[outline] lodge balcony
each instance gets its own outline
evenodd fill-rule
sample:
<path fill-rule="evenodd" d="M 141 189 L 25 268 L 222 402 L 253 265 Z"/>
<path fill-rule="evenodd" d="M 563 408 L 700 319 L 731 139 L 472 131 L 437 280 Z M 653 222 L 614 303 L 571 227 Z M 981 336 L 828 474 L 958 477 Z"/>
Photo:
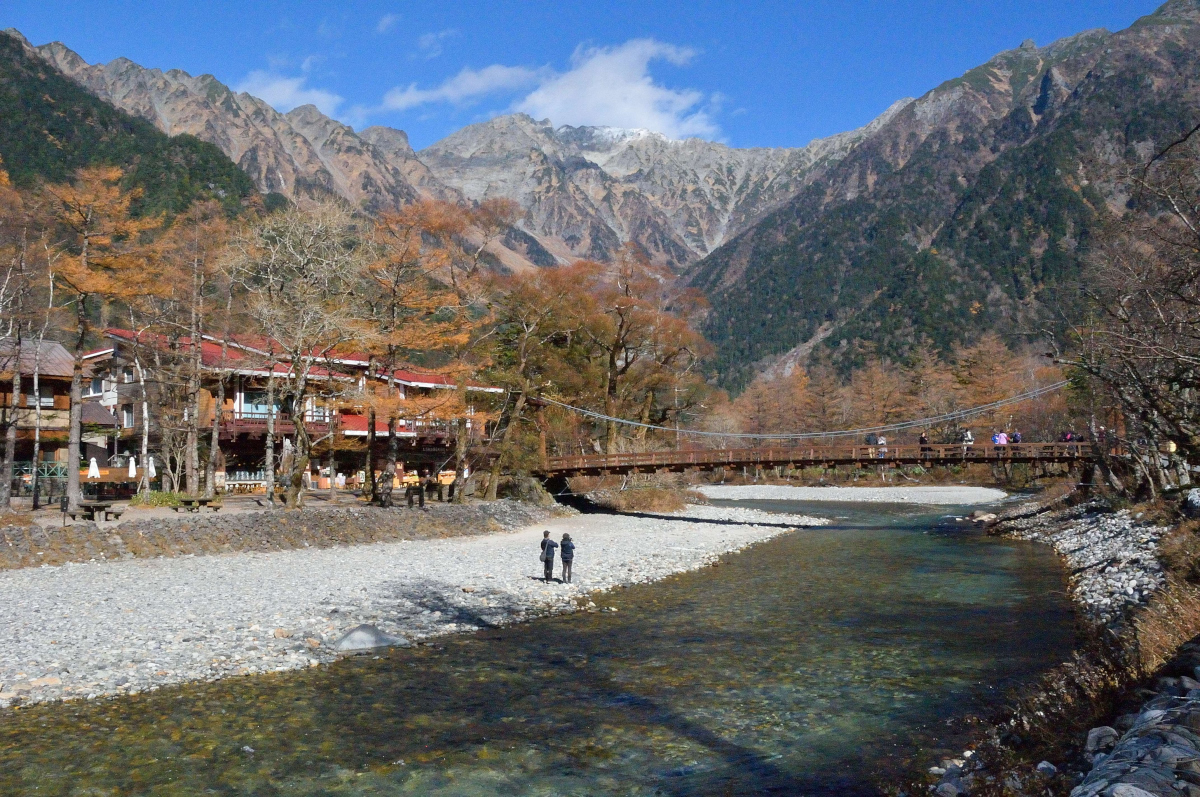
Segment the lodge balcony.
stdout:
<path fill-rule="evenodd" d="M 304 414 L 305 427 L 311 437 L 320 437 L 328 434 L 333 426 L 333 431 L 347 437 L 365 438 L 367 434 L 366 418 L 356 414 L 340 414 L 319 410 L 310 410 Z M 265 437 L 268 426 L 267 412 L 227 409 L 222 411 L 219 424 L 221 440 L 232 440 L 242 436 L 257 439 Z M 405 438 L 446 439 L 453 437 L 452 425 L 444 421 L 407 419 L 400 422 L 397 435 Z M 295 420 L 292 414 L 280 411 L 275 414 L 275 435 L 280 436 L 290 436 L 296 432 Z M 388 434 L 386 421 L 379 420 L 376 424 L 376 438 L 386 439 Z"/>

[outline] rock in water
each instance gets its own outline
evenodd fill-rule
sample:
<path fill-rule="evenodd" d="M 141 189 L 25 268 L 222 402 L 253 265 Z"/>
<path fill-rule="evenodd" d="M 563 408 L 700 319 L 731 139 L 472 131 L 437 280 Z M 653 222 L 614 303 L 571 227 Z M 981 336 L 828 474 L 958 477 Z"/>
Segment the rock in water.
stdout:
<path fill-rule="evenodd" d="M 368 650 L 395 645 L 404 644 L 405 640 L 385 634 L 373 625 L 363 624 L 352 629 L 335 642 L 333 646 L 337 652 L 351 652 Z"/>

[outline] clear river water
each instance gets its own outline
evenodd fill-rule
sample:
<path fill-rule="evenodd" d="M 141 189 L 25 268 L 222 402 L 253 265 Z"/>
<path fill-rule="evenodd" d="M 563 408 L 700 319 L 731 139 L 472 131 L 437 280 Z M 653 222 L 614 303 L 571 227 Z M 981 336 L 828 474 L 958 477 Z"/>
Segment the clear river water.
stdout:
<path fill-rule="evenodd" d="M 743 795 L 750 794 L 873 795 L 886 780 L 956 741 L 946 719 L 994 708 L 1008 691 L 1066 658 L 1074 644 L 1074 621 L 1060 566 L 1048 547 L 987 537 L 931 507 L 755 501 L 736 505 L 831 517 L 830 526 L 796 531 L 724 558 L 719 566 L 605 594 L 596 601 L 620 611 L 566 615 L 346 660 L 324 668 L 171 688 L 117 699 L 34 707 L 0 713 L 0 794 L 73 795 Z"/>

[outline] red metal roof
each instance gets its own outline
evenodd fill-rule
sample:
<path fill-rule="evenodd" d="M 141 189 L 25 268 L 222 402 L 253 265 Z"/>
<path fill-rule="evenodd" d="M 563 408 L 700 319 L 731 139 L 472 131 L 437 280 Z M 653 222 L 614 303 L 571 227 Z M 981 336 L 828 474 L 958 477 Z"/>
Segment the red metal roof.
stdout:
<path fill-rule="evenodd" d="M 257 336 L 231 335 L 226 355 L 223 361 L 221 341 L 206 336 L 201 339 L 201 360 L 204 367 L 214 369 L 227 368 L 243 373 L 267 374 L 267 352 L 281 350 L 276 342 Z M 454 388 L 456 383 L 443 374 L 419 372 L 406 369 L 397 369 L 392 376 L 402 385 L 425 388 Z M 359 352 L 313 354 L 336 363 L 351 366 L 356 371 L 339 373 L 314 366 L 310 371 L 312 376 L 325 377 L 330 375 L 351 377 L 358 374 L 357 369 L 370 362 L 370 355 Z M 130 330 L 110 328 L 106 330 L 108 336 L 133 342 L 139 340 L 144 345 L 168 345 L 169 341 L 165 336 L 148 333 L 138 336 Z M 468 382 L 467 389 L 485 392 L 503 392 L 503 388 Z M 191 347 L 191 337 L 184 336 L 178 339 L 178 346 L 184 349 Z M 274 371 L 278 375 L 286 375 L 290 369 L 286 364 L 277 364 Z"/>

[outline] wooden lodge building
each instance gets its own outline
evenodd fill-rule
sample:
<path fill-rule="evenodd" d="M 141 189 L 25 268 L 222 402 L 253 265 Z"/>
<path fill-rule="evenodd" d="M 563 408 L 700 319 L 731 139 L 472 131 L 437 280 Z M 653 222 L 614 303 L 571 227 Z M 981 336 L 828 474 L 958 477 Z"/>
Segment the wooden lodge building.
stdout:
<path fill-rule="evenodd" d="M 16 423 L 14 493 L 25 496 L 32 481 L 32 471 L 36 468 L 43 483 L 42 494 L 49 499 L 62 489 L 69 463 L 68 442 L 70 423 L 70 390 L 74 361 L 73 356 L 57 341 L 22 340 L 18 369 L 16 358 L 16 340 L 10 337 L 0 337 L 0 428 L 6 429 L 11 421 Z M 85 461 L 94 456 L 102 463 L 108 459 L 108 440 L 116 431 L 117 419 L 100 405 L 83 407 L 81 453 Z M 13 404 L 13 382 L 16 369 L 21 373 L 21 383 L 15 408 Z M 38 441 L 38 462 L 33 461 L 35 437 Z M 35 369 L 37 374 L 36 392 L 34 386 Z"/>
<path fill-rule="evenodd" d="M 298 418 L 315 444 L 311 473 L 313 486 L 326 486 L 331 476 L 338 484 L 355 485 L 362 476 L 369 428 L 366 408 L 354 405 L 354 396 L 382 388 L 388 380 L 365 355 L 347 354 L 324 358 L 310 370 L 311 395 L 301 413 L 288 403 L 286 385 L 292 377 L 290 364 L 271 354 L 269 341 L 237 336 L 224 345 L 215 337 L 200 340 L 199 434 L 204 448 L 210 439 L 214 413 L 219 412 L 220 457 L 215 482 L 229 490 L 254 491 L 264 484 L 265 441 L 270 413 L 268 384 L 273 372 L 277 385 L 274 415 L 277 458 L 283 452 L 285 440 L 294 439 Z M 141 448 L 143 375 L 150 414 L 150 449 L 159 464 L 167 461 L 169 441 L 179 441 L 187 418 L 168 413 L 163 408 L 183 406 L 181 367 L 195 354 L 189 338 L 171 339 L 112 327 L 104 332 L 110 346 L 85 355 L 93 376 L 84 391 L 84 402 L 110 406 L 119 426 L 116 456 L 111 464 L 122 465 Z M 399 420 L 397 430 L 400 455 L 396 470 L 440 470 L 451 460 L 455 446 L 452 426 L 437 420 L 409 419 Z M 444 375 L 398 370 L 392 373 L 393 385 L 404 399 L 456 388 Z M 377 417 L 372 458 L 376 471 L 383 471 L 388 450 L 387 417 Z M 468 392 L 502 394 L 503 389 L 470 383 Z M 216 407 L 220 374 L 226 375 L 225 394 L 221 408 Z M 326 467 L 331 446 L 336 465 L 332 475 Z M 483 431 L 475 426 L 470 432 L 476 436 Z"/>

